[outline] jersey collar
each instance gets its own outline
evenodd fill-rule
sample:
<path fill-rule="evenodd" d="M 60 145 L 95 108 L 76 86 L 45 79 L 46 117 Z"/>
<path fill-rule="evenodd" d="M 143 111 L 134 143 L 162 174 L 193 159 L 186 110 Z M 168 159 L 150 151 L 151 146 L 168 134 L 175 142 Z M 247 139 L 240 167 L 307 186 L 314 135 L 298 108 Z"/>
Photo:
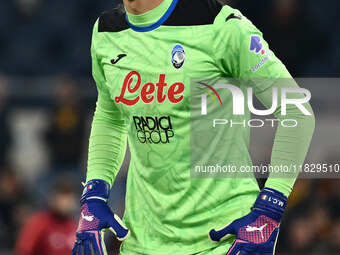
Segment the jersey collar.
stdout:
<path fill-rule="evenodd" d="M 169 17 L 173 11 L 177 4 L 178 0 L 164 0 L 161 4 L 152 10 L 143 14 L 137 15 L 133 15 L 127 12 L 126 13 L 126 19 L 132 30 L 139 32 L 146 32 L 151 31 L 157 28 L 163 24 Z"/>

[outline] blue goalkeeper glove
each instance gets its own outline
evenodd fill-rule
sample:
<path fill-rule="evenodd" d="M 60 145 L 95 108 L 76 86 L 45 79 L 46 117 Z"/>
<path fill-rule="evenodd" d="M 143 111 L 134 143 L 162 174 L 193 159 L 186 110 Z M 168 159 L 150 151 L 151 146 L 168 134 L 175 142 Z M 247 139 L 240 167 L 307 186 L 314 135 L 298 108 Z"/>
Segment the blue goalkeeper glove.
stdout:
<path fill-rule="evenodd" d="M 109 184 L 102 180 L 91 180 L 85 185 L 83 193 L 81 197 L 81 214 L 78 227 L 76 234 L 76 241 L 72 251 L 72 255 L 103 255 L 107 254 L 103 238 L 105 232 L 109 229 L 114 233 L 119 241 L 123 241 L 129 236 L 130 232 L 123 224 L 119 217 L 117 215 L 113 214 L 107 204 L 108 198 L 109 198 L 110 188 Z"/>
<path fill-rule="evenodd" d="M 287 201 L 287 197 L 275 190 L 270 188 L 264 188 L 259 195 L 255 203 L 251 212 L 245 216 L 232 222 L 232 223 L 219 230 L 212 229 L 209 234 L 212 241 L 218 242 L 226 238 L 230 235 L 236 235 L 236 239 L 226 254 L 229 255 L 246 255 L 250 254 L 263 255 L 273 255 L 275 251 L 275 247 L 279 229 L 279 225 L 282 218 Z"/>

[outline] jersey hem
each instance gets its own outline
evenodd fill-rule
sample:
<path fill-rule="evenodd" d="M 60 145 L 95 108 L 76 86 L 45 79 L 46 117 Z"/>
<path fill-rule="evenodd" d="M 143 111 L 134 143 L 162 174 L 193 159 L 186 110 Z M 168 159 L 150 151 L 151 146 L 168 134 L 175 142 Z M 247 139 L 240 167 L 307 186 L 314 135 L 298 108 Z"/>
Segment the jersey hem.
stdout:
<path fill-rule="evenodd" d="M 190 255 L 195 254 L 216 248 L 220 246 L 224 246 L 229 245 L 228 250 L 231 245 L 234 240 L 235 239 L 231 240 L 226 240 L 219 243 L 215 243 L 211 241 L 211 245 L 203 244 L 199 246 L 198 247 L 196 243 L 193 247 L 189 247 L 185 249 L 179 249 L 177 250 L 170 247 L 168 247 L 169 249 L 168 251 L 164 251 L 149 249 L 142 248 L 143 254 L 148 255 L 164 255 L 171 254 Z M 134 253 L 135 254 L 139 254 L 141 253 L 141 249 L 135 248 L 137 249 L 130 249 L 131 247 L 127 248 L 123 248 L 126 250 L 122 252 L 121 248 L 119 254 L 120 255 L 126 255 Z M 208 235 L 207 233 L 207 237 L 208 239 Z M 227 248 L 226 251 L 227 253 Z"/>

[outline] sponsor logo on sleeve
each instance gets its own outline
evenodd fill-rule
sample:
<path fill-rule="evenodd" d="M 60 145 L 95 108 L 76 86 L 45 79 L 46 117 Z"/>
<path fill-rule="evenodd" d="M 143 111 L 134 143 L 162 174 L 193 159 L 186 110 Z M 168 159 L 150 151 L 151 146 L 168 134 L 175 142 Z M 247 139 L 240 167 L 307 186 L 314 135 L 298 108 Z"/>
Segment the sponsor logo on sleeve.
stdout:
<path fill-rule="evenodd" d="M 252 72 L 256 72 L 258 70 L 264 65 L 265 65 L 265 64 L 269 59 L 271 54 L 269 51 L 268 54 L 263 58 L 262 58 L 260 62 L 255 65 L 255 66 L 251 68 Z"/>
<path fill-rule="evenodd" d="M 256 65 L 251 68 L 252 72 L 255 72 L 259 70 L 269 59 L 271 54 L 269 50 L 267 51 L 263 48 L 263 43 L 260 41 L 262 40 L 260 36 L 256 35 L 252 35 L 250 41 L 250 45 L 249 50 L 254 53 L 263 56 L 263 57 Z M 265 53 L 267 52 L 267 54 Z"/>
<path fill-rule="evenodd" d="M 263 48 L 263 44 L 261 42 L 261 37 L 257 35 L 252 35 L 254 36 L 251 36 L 250 46 L 249 50 L 252 52 L 256 52 L 254 53 L 264 55 L 266 51 Z"/>

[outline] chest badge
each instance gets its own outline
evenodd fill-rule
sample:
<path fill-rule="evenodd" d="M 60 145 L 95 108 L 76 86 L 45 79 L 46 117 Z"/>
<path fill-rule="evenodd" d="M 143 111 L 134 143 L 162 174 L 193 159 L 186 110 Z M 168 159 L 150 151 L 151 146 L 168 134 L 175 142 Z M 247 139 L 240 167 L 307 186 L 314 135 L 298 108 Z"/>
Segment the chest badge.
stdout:
<path fill-rule="evenodd" d="M 180 69 L 184 65 L 185 59 L 185 51 L 183 46 L 179 44 L 176 44 L 173 48 L 171 54 L 171 61 L 173 65 L 176 69 Z"/>

